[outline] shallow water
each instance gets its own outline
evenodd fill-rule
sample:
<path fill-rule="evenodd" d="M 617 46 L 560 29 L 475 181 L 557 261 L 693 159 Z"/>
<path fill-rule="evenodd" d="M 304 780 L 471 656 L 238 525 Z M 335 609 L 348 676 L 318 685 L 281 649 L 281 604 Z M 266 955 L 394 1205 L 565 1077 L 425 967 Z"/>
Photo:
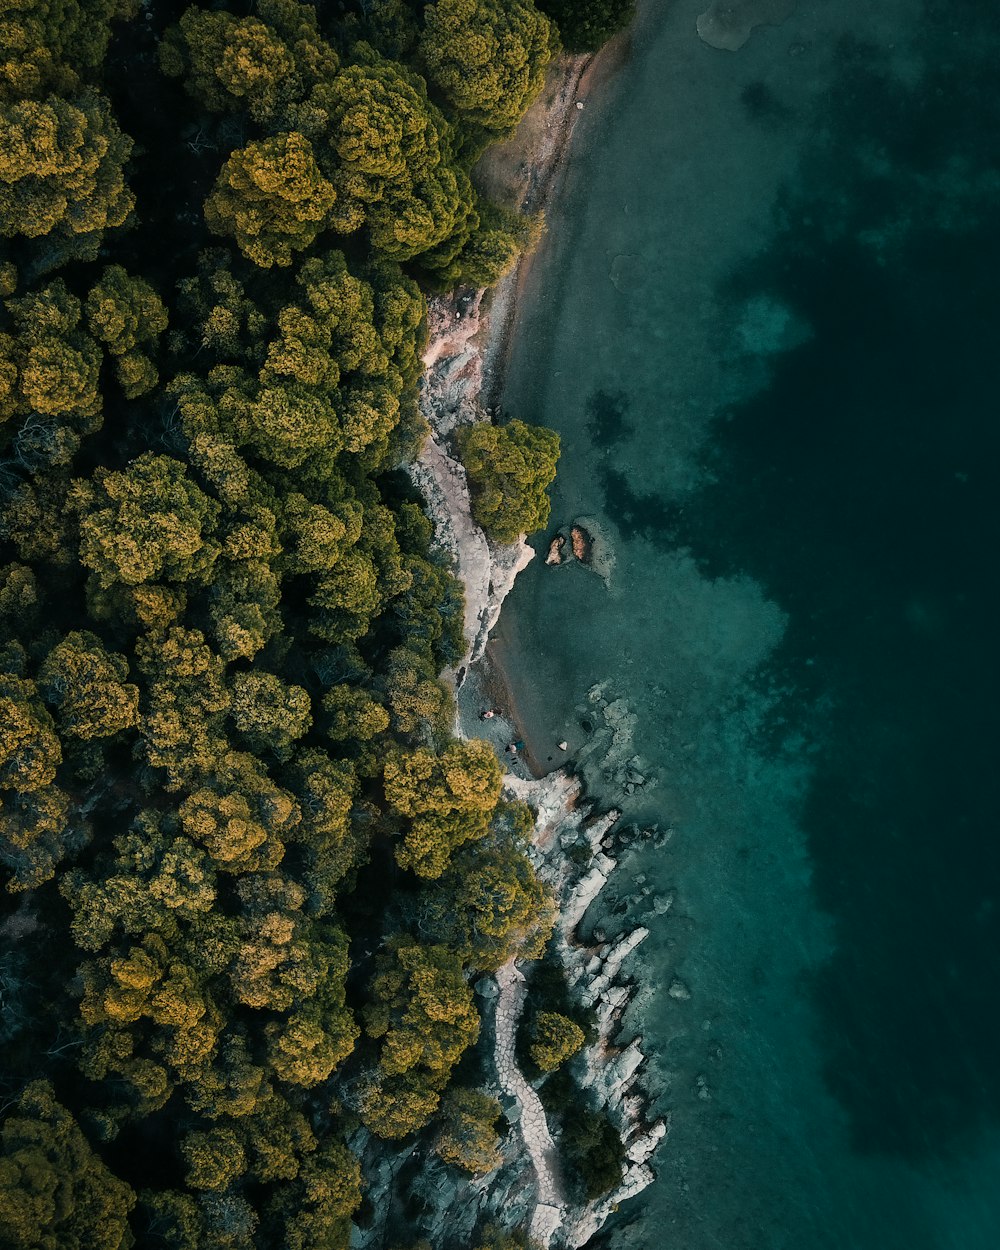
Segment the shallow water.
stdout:
<path fill-rule="evenodd" d="M 651 1079 L 672 1122 L 656 1185 L 620 1215 L 607 1240 L 616 1247 L 757 1250 L 857 1247 L 861 1250 L 994 1250 L 1000 1243 L 1000 887 L 996 808 L 997 422 L 1000 241 L 996 238 L 999 20 L 969 0 L 808 3 L 734 53 L 707 48 L 694 32 L 700 4 L 649 2 L 639 19 L 630 63 L 583 114 L 572 166 L 523 302 L 503 404 L 510 413 L 558 428 L 565 448 L 553 497 L 553 527 L 586 517 L 615 558 L 607 580 L 578 565 L 528 568 L 505 607 L 498 634 L 531 745 L 542 760 L 566 737 L 598 793 L 624 802 L 628 816 L 674 829 L 666 848 L 634 857 L 613 889 L 674 899 L 661 917 L 640 897 L 629 913 L 653 930 L 640 956 L 650 992 L 628 1021 L 653 1051 Z M 620 762 L 637 754 L 646 786 L 622 795 Z M 667 993 L 675 977 L 691 990 L 688 1000 Z"/>

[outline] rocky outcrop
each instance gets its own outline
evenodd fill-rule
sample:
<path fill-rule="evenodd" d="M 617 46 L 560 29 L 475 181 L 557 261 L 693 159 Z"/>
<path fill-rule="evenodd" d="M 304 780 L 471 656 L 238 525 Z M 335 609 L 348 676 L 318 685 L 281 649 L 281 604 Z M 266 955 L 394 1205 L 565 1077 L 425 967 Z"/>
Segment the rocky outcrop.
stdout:
<path fill-rule="evenodd" d="M 582 563 L 590 563 L 592 550 L 592 539 L 590 534 L 582 527 L 578 525 L 572 525 L 570 532 L 571 547 L 574 557 Z"/>
<path fill-rule="evenodd" d="M 616 810 L 598 816 L 581 799 L 581 782 L 566 770 L 560 770 L 538 781 L 506 777 L 508 792 L 534 805 L 537 812 L 533 849 L 537 872 L 551 887 L 559 905 L 555 942 L 569 980 L 585 1003 L 596 1008 L 599 1037 L 585 1049 L 585 1086 L 618 1124 L 627 1157 L 620 1185 L 604 1198 L 581 1207 L 562 1206 L 554 1243 L 569 1247 L 582 1247 L 603 1225 L 611 1212 L 622 1202 L 642 1191 L 655 1178 L 648 1161 L 669 1128 L 665 1120 L 645 1123 L 646 1097 L 635 1089 L 645 1060 L 640 1037 L 620 1046 L 616 1043 L 622 1016 L 634 993 L 623 973 L 625 963 L 650 932 L 642 926 L 627 930 L 610 942 L 603 937 L 593 946 L 581 939 L 578 926 L 613 874 L 617 861 L 605 848 L 618 843 L 614 832 L 620 815 Z M 579 868 L 582 847 L 589 852 L 589 862 Z"/>
<path fill-rule="evenodd" d="M 546 565 L 557 565 L 561 564 L 563 559 L 562 550 L 566 542 L 565 536 L 561 534 L 557 534 L 551 541 L 549 545 L 545 561 Z"/>
<path fill-rule="evenodd" d="M 482 345 L 488 334 L 489 322 L 482 308 L 483 291 L 462 292 L 430 301 L 428 312 L 430 338 L 423 358 L 426 368 L 421 391 L 421 407 L 431 431 L 418 459 L 409 469 L 412 480 L 422 493 L 435 528 L 435 542 L 465 586 L 464 634 L 467 652 L 447 677 L 458 685 L 465 670 L 481 656 L 514 580 L 535 555 L 522 536 L 514 545 L 494 545 L 472 518 L 468 483 L 463 465 L 448 449 L 448 437 L 458 424 L 490 419 L 478 402 L 482 381 Z"/>

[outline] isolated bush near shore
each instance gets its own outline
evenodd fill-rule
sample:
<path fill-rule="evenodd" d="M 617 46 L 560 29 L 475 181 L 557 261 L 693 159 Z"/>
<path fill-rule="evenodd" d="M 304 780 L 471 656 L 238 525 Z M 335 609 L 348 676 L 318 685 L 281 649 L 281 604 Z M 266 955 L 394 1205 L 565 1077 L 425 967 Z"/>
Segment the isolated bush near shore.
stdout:
<path fill-rule="evenodd" d="M 455 435 L 469 481 L 474 519 L 495 542 L 513 543 L 520 534 L 544 528 L 548 521 L 551 506 L 545 490 L 554 480 L 559 453 L 559 436 L 554 431 L 515 419 L 502 426 L 483 423 L 462 427 Z"/>

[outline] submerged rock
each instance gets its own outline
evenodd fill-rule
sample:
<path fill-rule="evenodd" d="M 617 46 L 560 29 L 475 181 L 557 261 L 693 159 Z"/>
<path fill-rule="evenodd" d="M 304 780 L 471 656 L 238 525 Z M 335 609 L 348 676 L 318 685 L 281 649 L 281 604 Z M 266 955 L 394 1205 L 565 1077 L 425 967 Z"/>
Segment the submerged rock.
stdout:
<path fill-rule="evenodd" d="M 765 24 L 776 25 L 781 23 L 794 11 L 796 0 L 717 0 L 697 18 L 696 27 L 698 35 L 708 45 L 719 50 L 738 51 L 749 39 L 754 27 Z"/>

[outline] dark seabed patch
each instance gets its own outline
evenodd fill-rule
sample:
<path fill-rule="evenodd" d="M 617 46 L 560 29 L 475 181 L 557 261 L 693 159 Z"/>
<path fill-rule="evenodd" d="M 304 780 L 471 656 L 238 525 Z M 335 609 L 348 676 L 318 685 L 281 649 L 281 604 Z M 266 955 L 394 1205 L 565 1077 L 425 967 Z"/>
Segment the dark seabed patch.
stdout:
<path fill-rule="evenodd" d="M 600 388 L 592 394 L 587 403 L 588 420 L 587 429 L 596 447 L 610 448 L 633 436 L 635 432 L 635 424 L 626 417 L 630 401 L 624 391 L 609 392 Z"/>
<path fill-rule="evenodd" d="M 920 1162 L 978 1148 L 984 1131 L 1000 1127 L 1000 1001 L 997 997 L 1000 869 L 995 780 L 1000 692 L 994 641 L 1000 609 L 995 567 L 1000 538 L 996 346 L 1000 339 L 1000 245 L 985 200 L 999 118 L 993 62 L 973 45 L 933 67 L 921 88 L 905 92 L 880 71 L 881 52 L 846 39 L 841 48 L 843 114 L 804 183 L 809 195 L 787 197 L 785 228 L 772 250 L 732 277 L 730 297 L 742 299 L 763 282 L 814 329 L 812 341 L 775 360 L 769 387 L 730 410 L 713 467 L 717 480 L 690 503 L 680 533 L 713 574 L 751 571 L 792 615 L 779 662 L 800 686 L 828 691 L 825 742 L 805 811 L 818 901 L 836 918 L 837 952 L 814 980 L 828 1085 L 848 1112 L 855 1148 Z M 859 139 L 878 140 L 877 162 Z M 819 172 L 823 159 L 836 171 L 834 181 Z"/>

